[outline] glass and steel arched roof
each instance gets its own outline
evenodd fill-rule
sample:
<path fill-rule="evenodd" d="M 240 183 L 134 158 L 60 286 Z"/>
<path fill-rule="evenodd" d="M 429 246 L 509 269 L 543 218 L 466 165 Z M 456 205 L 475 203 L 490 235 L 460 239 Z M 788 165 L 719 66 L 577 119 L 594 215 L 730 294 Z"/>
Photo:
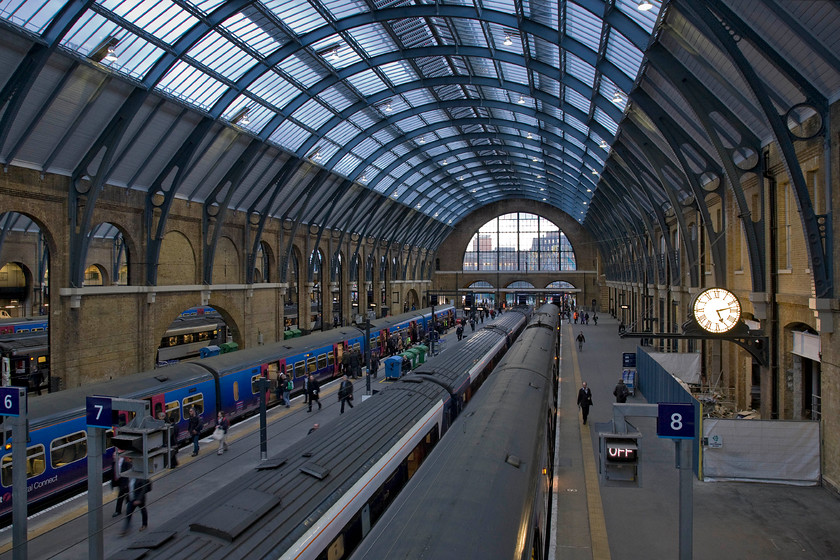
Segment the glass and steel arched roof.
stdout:
<path fill-rule="evenodd" d="M 186 1 L 182 0 L 10 1 L 0 4 L 0 16 L 13 26 L 81 57 L 93 58 L 114 72 L 221 121 L 225 121 L 282 150 L 446 224 L 453 224 L 480 206 L 507 198 L 526 198 L 550 203 L 578 219 L 591 199 L 659 16 L 661 1 L 653 0 L 651 9 L 641 12 L 638 0 L 470 0 L 443 2 L 368 2 L 345 0 Z M 201 201 L 201 190 L 181 195 Z"/>

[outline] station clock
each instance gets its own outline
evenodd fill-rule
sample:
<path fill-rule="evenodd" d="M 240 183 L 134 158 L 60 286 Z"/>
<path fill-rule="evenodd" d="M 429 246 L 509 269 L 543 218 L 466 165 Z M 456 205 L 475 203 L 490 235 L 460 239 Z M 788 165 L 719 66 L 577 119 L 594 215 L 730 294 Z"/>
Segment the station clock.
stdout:
<path fill-rule="evenodd" d="M 691 309 L 692 315 L 699 326 L 708 332 L 717 334 L 729 332 L 739 321 L 741 317 L 741 308 L 739 300 L 733 293 L 723 288 L 716 287 L 705 290 L 698 294 L 693 303 Z"/>

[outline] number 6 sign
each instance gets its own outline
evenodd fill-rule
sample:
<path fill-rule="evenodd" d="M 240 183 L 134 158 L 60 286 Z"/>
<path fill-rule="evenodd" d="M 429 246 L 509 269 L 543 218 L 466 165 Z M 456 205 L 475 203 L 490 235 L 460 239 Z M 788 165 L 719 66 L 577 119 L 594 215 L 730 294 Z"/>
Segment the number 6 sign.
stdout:
<path fill-rule="evenodd" d="M 0 389 L 0 416 L 20 416 L 20 397 L 22 396 L 23 390 L 18 387 L 4 387 Z"/>
<path fill-rule="evenodd" d="M 658 403 L 657 431 L 657 436 L 664 438 L 679 439 L 692 439 L 696 436 L 695 431 L 695 423 L 694 406 L 689 403 Z"/>
<path fill-rule="evenodd" d="M 86 397 L 86 425 L 92 427 L 98 427 L 108 429 L 112 427 L 112 401 L 111 397 Z"/>

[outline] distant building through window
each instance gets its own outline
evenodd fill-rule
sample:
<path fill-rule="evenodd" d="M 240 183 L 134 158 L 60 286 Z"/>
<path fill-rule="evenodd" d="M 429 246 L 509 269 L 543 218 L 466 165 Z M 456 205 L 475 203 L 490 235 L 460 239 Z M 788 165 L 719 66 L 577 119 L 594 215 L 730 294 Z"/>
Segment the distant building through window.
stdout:
<path fill-rule="evenodd" d="M 574 252 L 567 238 L 556 224 L 540 216 L 524 213 L 511 213 L 493 219 L 480 228 L 470 241 L 464 256 L 463 271 L 505 271 L 528 272 L 577 270 Z"/>

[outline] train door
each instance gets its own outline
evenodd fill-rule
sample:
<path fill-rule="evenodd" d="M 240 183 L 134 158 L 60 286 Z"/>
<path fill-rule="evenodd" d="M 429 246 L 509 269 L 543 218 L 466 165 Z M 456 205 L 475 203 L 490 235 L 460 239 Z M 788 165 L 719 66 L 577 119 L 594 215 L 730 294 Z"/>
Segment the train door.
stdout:
<path fill-rule="evenodd" d="M 334 371 L 336 375 L 340 372 L 340 367 L 342 363 L 345 350 L 346 341 L 342 343 L 334 344 L 333 347 L 333 351 L 335 356 Z"/>
<path fill-rule="evenodd" d="M 150 411 L 152 418 L 158 418 L 159 413 L 166 411 L 164 394 L 159 394 L 149 397 L 145 397 L 144 400 L 150 401 Z"/>
<path fill-rule="evenodd" d="M 261 364 L 260 369 L 260 375 L 264 378 L 269 380 L 269 382 L 266 386 L 265 402 L 270 404 L 271 400 L 271 386 L 270 382 L 271 380 L 269 376 L 269 364 Z"/>

